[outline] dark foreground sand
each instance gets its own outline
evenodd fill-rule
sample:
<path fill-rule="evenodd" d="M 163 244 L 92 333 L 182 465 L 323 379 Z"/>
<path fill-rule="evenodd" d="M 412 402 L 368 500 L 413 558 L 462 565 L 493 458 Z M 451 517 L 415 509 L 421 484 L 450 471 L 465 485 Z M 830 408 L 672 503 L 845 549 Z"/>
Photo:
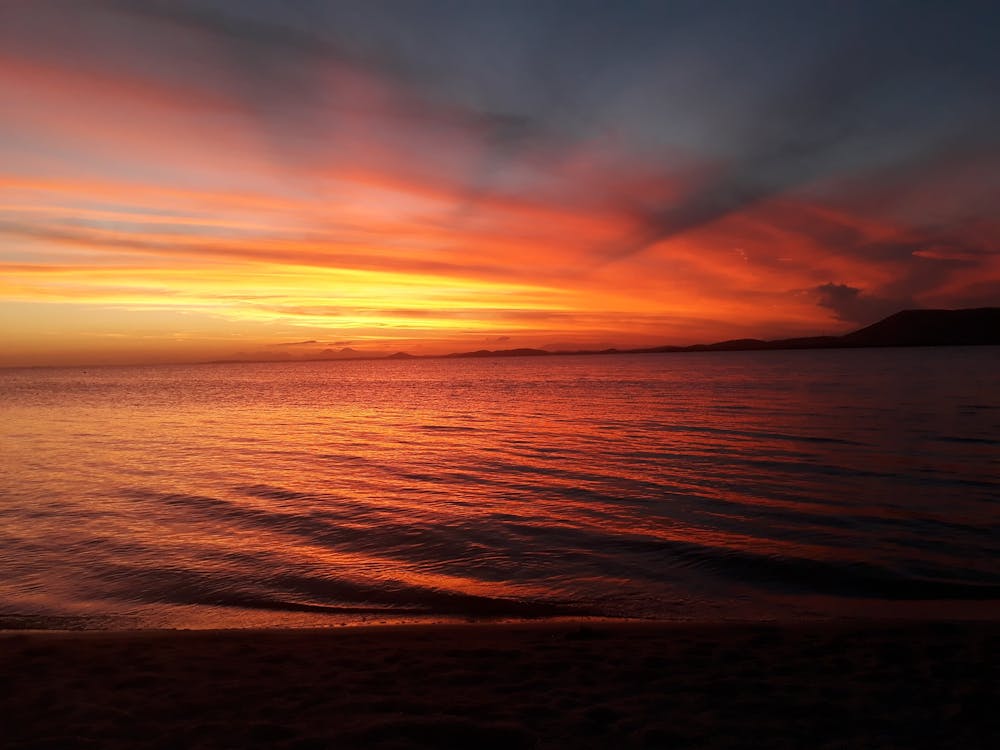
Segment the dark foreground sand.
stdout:
<path fill-rule="evenodd" d="M 423 626 L 299 631 L 164 631 L 160 632 L 0 633 L 0 746 L 7 748 L 471 748 L 671 748 L 675 747 L 834 748 L 1000 748 L 1000 624 L 735 625 L 563 624 Z"/>

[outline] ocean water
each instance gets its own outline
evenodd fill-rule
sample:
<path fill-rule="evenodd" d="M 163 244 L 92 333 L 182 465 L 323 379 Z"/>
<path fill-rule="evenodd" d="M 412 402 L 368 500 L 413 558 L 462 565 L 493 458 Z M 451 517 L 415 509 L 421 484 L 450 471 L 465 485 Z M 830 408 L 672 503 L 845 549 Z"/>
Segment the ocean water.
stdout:
<path fill-rule="evenodd" d="M 222 627 L 564 616 L 636 617 L 699 620 L 890 616 L 965 617 L 1000 613 L 1000 347 L 590 356 L 507 359 L 391 361 L 1 370 L 0 385 L 0 627 Z"/>

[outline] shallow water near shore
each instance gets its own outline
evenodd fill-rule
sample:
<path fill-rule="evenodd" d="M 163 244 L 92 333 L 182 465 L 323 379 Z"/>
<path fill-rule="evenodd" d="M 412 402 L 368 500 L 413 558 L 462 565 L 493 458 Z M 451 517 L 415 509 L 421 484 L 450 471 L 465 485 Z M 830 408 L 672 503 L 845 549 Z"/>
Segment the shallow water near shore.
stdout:
<path fill-rule="evenodd" d="M 585 356 L 508 359 L 377 361 L 0 370 L 2 473 L 0 480 L 0 627 L 217 627 L 572 616 L 710 620 L 1000 614 L 1000 347 Z"/>

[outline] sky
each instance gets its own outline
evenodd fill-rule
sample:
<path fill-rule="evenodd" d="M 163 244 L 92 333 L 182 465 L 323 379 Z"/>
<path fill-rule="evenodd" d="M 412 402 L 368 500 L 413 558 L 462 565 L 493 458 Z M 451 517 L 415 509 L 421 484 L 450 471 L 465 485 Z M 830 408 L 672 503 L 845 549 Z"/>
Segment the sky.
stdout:
<path fill-rule="evenodd" d="M 478 349 L 626 347 L 847 332 L 904 308 L 1000 306 L 1000 6 L 990 2 L 836 1 L 677 2 L 346 0 L 0 0 L 0 365 L 85 364 L 311 357 L 337 352 L 430 354 Z"/>

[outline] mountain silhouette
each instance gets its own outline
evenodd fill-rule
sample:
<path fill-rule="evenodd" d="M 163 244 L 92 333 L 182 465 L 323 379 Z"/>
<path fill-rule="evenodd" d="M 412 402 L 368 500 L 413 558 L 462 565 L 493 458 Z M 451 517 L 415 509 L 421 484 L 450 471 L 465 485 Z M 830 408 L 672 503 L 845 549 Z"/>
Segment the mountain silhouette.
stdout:
<path fill-rule="evenodd" d="M 843 342 L 853 346 L 927 346 L 1000 344 L 1000 307 L 951 310 L 908 310 L 899 312 L 874 324 L 840 337 Z"/>
<path fill-rule="evenodd" d="M 551 352 L 539 349 L 482 350 L 443 355 L 450 358 L 469 358 L 585 354 L 694 352 L 703 351 L 741 351 L 878 347 L 970 345 L 1000 345 L 1000 307 L 948 310 L 918 309 L 900 311 L 876 323 L 841 336 L 817 336 L 773 340 L 737 339 L 707 344 L 684 346 L 668 345 L 634 349 L 562 352 Z"/>

